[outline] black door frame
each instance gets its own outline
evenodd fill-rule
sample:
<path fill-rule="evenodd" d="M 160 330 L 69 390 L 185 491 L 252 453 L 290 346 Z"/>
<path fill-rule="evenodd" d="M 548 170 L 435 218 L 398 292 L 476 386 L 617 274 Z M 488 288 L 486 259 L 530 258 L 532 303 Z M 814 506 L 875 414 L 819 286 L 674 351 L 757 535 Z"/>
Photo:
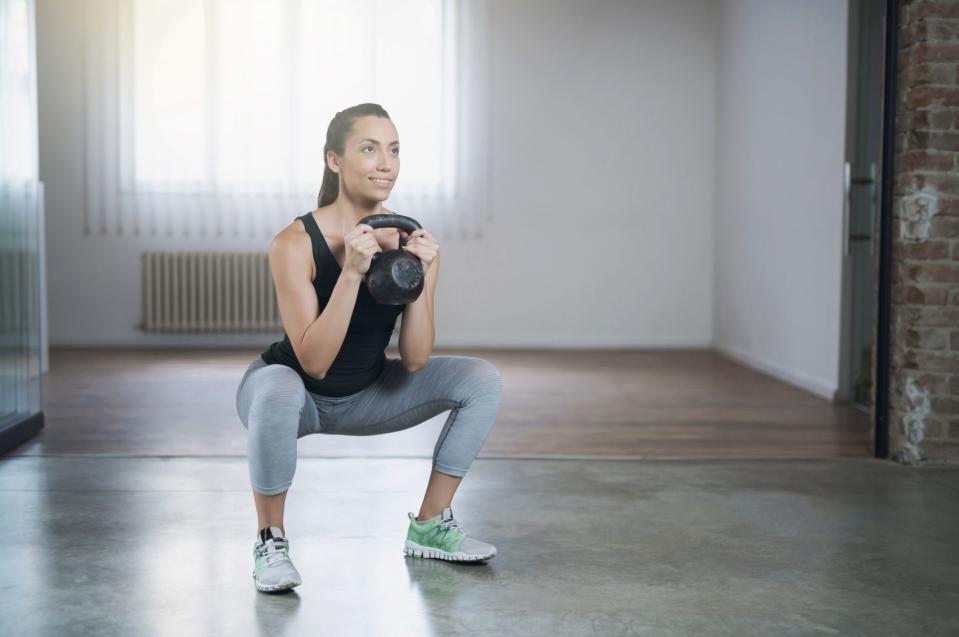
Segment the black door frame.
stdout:
<path fill-rule="evenodd" d="M 882 146 L 882 189 L 879 230 L 879 268 L 877 316 L 875 429 L 874 436 L 874 456 L 878 458 L 889 458 L 889 418 L 890 352 L 892 243 L 895 137 L 897 84 L 899 0 L 886 0 L 884 63 L 883 133 Z"/>

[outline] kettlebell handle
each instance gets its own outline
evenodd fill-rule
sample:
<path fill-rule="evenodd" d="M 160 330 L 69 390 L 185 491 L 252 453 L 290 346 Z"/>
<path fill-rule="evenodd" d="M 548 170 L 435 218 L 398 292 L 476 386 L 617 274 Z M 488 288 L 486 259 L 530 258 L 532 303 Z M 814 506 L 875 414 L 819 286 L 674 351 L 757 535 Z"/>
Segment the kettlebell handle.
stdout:
<path fill-rule="evenodd" d="M 403 249 L 406 243 L 400 234 L 399 249 L 376 253 L 372 255 L 369 269 L 365 277 L 366 285 L 372 298 L 379 303 L 391 305 L 404 305 L 413 301 L 421 294 L 424 284 L 424 273 L 420 259 L 415 255 Z M 374 229 L 389 227 L 395 227 L 410 233 L 422 228 L 417 221 L 407 216 L 394 214 L 377 214 L 368 216 L 360 220 L 358 224 L 367 224 Z"/>
<path fill-rule="evenodd" d="M 423 227 L 414 219 L 407 216 L 396 214 L 375 214 L 362 218 L 357 225 L 364 224 L 370 225 L 374 229 L 393 227 L 404 230 L 408 233 L 410 233 Z M 406 246 L 406 242 L 400 234 L 399 247 Z"/>

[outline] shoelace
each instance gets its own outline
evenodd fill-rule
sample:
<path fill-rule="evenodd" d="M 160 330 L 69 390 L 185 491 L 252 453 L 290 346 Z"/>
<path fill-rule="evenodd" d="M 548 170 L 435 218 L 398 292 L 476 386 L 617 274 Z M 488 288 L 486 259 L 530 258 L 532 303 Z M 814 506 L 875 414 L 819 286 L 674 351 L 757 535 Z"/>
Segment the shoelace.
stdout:
<path fill-rule="evenodd" d="M 455 518 L 450 518 L 450 519 L 442 521 L 439 525 L 440 528 L 444 530 L 455 530 L 465 535 L 466 531 Z"/>
<path fill-rule="evenodd" d="M 269 545 L 265 543 L 256 548 L 259 556 L 265 557 L 268 566 L 274 566 L 281 563 L 290 561 L 288 554 L 288 545 L 286 541 L 274 541 L 272 550 Z"/>

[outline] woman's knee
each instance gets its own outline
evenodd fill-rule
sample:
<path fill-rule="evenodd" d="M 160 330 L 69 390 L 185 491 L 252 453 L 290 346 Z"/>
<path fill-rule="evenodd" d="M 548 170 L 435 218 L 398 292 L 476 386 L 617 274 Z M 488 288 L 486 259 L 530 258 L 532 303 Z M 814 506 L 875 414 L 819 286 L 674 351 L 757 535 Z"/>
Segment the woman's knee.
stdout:
<path fill-rule="evenodd" d="M 459 388 L 469 397 L 486 396 L 499 398 L 502 390 L 502 378 L 498 369 L 491 363 L 485 359 L 474 357 L 465 357 L 464 368 L 460 376 Z"/>
<path fill-rule="evenodd" d="M 488 361 L 480 358 L 471 358 L 470 377 L 473 382 L 478 385 L 487 385 L 497 389 L 501 389 L 502 383 L 502 378 L 498 368 Z"/>
<path fill-rule="evenodd" d="M 287 429 L 297 430 L 301 413 L 307 397 L 307 393 L 301 378 L 290 368 L 278 365 L 276 369 L 265 368 L 261 373 L 266 374 L 253 390 L 246 426 L 251 432 L 264 433 L 268 430 Z"/>

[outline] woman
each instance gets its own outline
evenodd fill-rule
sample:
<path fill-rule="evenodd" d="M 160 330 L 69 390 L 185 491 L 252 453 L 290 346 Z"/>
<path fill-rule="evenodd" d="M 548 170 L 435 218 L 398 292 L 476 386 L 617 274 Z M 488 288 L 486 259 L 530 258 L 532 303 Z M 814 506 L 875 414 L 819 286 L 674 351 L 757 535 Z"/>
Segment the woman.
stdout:
<path fill-rule="evenodd" d="M 300 216 L 273 238 L 270 248 L 270 265 L 285 335 L 250 363 L 236 391 L 237 412 L 248 433 L 249 470 L 259 526 L 254 547 L 254 582 L 260 591 L 276 591 L 299 585 L 302 579 L 290 560 L 283 518 L 285 497 L 295 471 L 297 439 L 308 434 L 372 435 L 406 429 L 451 409 L 433 452 L 432 470 L 418 516 L 410 512 L 405 554 L 458 561 L 480 561 L 495 557 L 496 547 L 468 536 L 452 515 L 450 504 L 457 487 L 488 436 L 500 406 L 501 378 L 496 368 L 484 359 L 459 356 L 430 356 L 434 340 L 434 297 L 440 264 L 438 243 L 425 228 L 409 233 L 392 228 L 374 229 L 357 221 L 371 214 L 394 214 L 382 207 L 398 177 L 400 164 L 397 132 L 385 109 L 367 102 L 337 113 L 329 125 L 324 152 L 326 165 L 316 210 Z M 374 253 L 398 248 L 401 233 L 409 251 L 420 259 L 426 276 L 422 294 L 406 306 L 380 305 L 373 300 L 363 281 Z M 387 359 L 384 351 L 401 313 L 400 358 Z"/>

